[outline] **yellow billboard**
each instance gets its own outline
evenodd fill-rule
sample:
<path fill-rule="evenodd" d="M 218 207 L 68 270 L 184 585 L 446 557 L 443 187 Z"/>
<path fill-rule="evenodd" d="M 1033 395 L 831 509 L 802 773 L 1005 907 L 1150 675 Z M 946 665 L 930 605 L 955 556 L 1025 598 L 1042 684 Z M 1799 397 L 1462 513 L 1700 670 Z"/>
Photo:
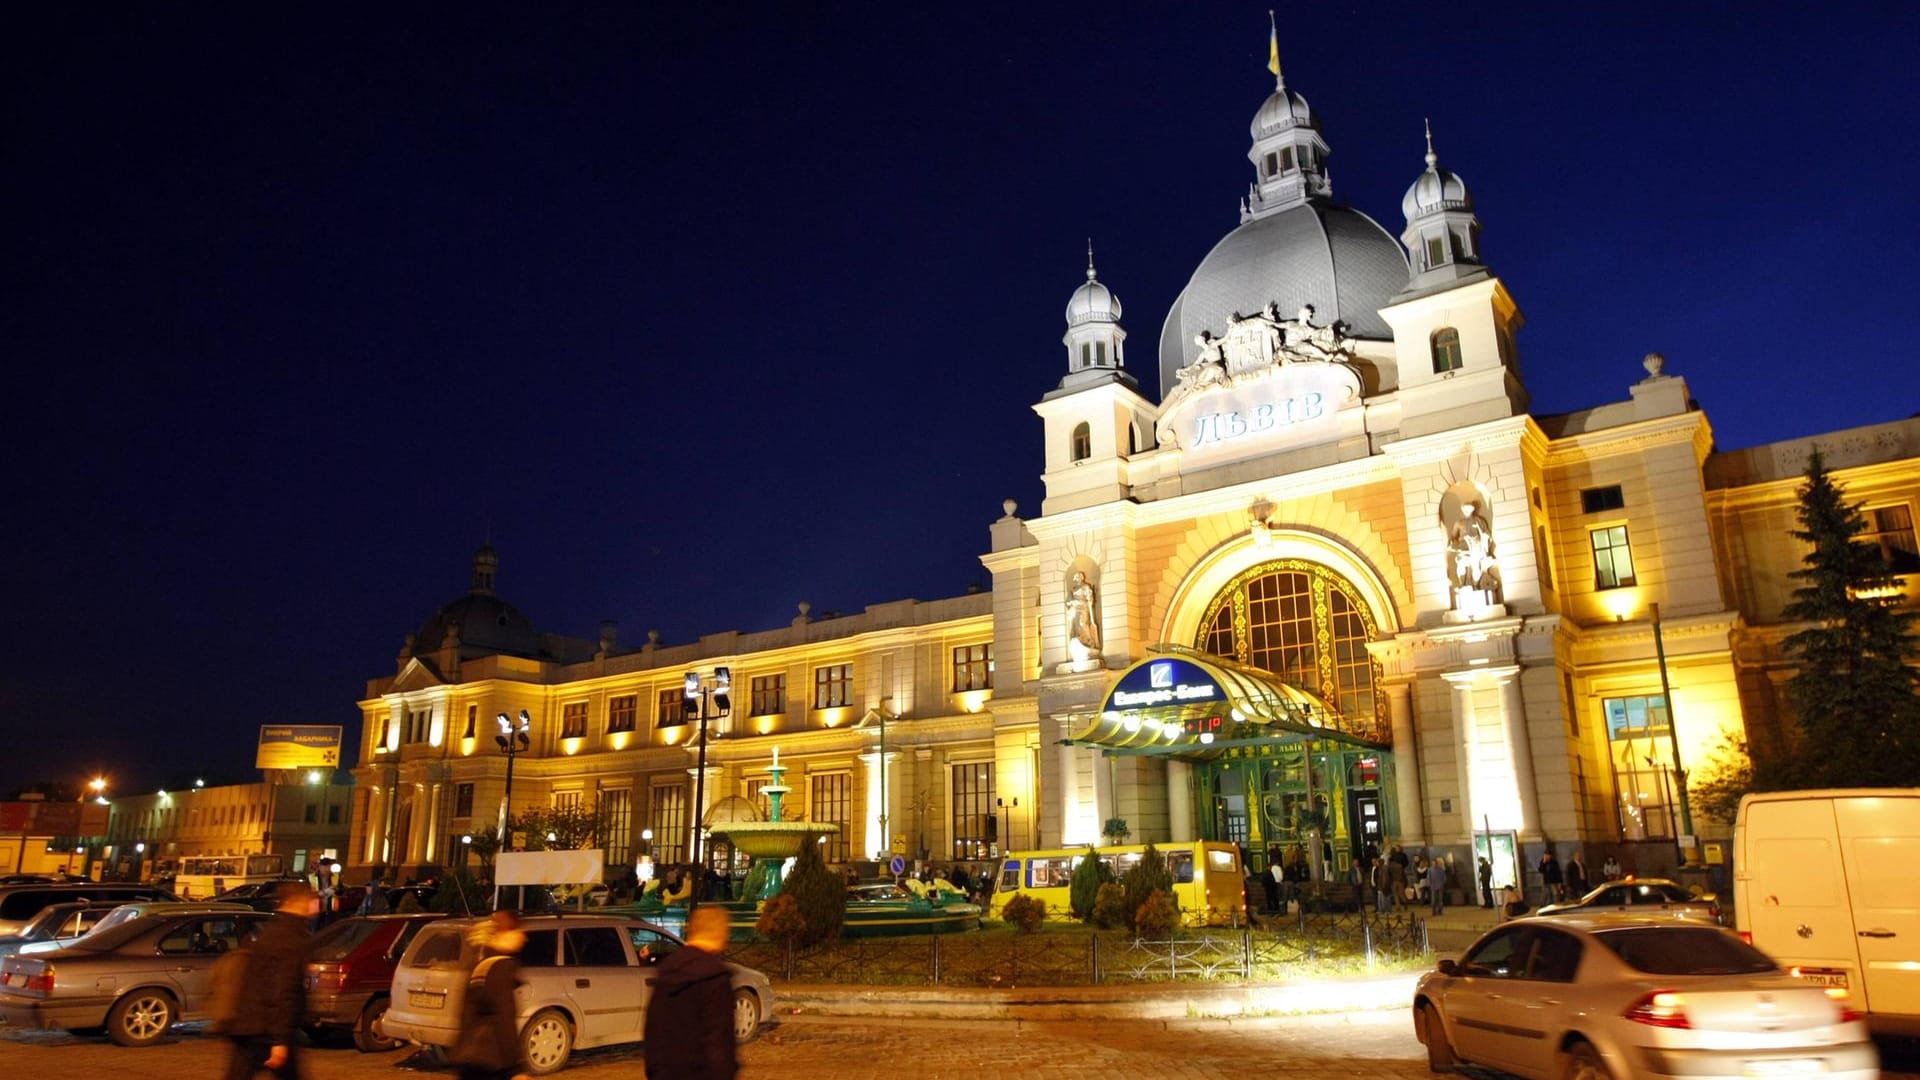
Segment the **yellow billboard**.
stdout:
<path fill-rule="evenodd" d="M 283 769 L 335 768 L 338 764 L 343 730 L 341 725 L 262 725 L 255 765 L 262 770 Z"/>

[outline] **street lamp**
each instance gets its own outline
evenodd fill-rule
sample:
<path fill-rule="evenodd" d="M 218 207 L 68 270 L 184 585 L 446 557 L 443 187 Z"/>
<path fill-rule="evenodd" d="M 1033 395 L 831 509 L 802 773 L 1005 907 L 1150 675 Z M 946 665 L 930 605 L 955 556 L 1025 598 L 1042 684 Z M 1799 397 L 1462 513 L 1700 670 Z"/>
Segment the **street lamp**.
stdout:
<path fill-rule="evenodd" d="M 704 866 L 703 836 L 704 796 L 708 734 L 707 719 L 731 715 L 730 668 L 718 665 L 714 670 L 711 683 L 704 683 L 698 671 L 686 672 L 683 687 L 684 719 L 699 722 L 696 794 L 691 846 L 692 861 L 695 866 Z"/>
<path fill-rule="evenodd" d="M 1016 796 L 1010 799 L 1004 798 L 996 798 L 996 804 L 1000 811 L 1003 818 L 1000 841 L 1002 855 L 1011 846 L 1010 823 L 1010 811 L 1019 807 L 1019 801 Z"/>
<path fill-rule="evenodd" d="M 642 852 L 636 863 L 636 879 L 643 883 L 652 880 L 654 867 L 651 855 L 651 845 L 654 835 L 650 828 L 644 828 L 641 835 L 642 845 Z"/>
<path fill-rule="evenodd" d="M 496 739 L 497 746 L 507 757 L 506 787 L 499 814 L 498 833 L 501 851 L 509 849 L 507 830 L 515 757 L 530 748 L 530 714 L 523 708 L 518 714 L 517 723 L 504 712 L 498 713 L 496 718 L 499 729 Z"/>

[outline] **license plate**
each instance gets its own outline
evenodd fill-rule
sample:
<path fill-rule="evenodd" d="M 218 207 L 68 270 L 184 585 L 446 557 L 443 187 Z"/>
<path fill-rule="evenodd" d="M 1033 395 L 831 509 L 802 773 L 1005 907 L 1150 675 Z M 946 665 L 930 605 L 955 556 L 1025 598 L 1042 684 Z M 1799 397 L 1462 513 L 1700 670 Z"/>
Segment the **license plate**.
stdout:
<path fill-rule="evenodd" d="M 1793 973 L 1802 980 L 1816 985 L 1843 988 L 1848 988 L 1849 984 L 1847 971 L 1839 969 L 1811 968 L 1801 967 L 1795 969 Z"/>
<path fill-rule="evenodd" d="M 446 995 L 442 993 L 417 991 L 410 991 L 409 1000 L 412 1005 L 421 1007 L 438 1009 L 444 1005 Z"/>
<path fill-rule="evenodd" d="M 1743 1062 L 1742 1075 L 1748 1077 L 1796 1077 L 1822 1074 L 1826 1072 L 1825 1063 L 1822 1059 L 1771 1059 Z"/>

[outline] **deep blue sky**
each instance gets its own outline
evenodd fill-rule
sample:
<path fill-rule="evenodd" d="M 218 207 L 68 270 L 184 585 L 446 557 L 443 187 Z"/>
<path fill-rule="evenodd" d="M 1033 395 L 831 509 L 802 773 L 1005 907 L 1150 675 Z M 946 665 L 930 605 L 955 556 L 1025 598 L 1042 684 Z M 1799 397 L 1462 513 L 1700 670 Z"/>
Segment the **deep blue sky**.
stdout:
<path fill-rule="evenodd" d="M 433 607 L 465 591 L 470 554 L 491 528 L 504 593 L 543 627 L 586 637 L 612 617 L 627 642 L 784 625 L 801 599 L 820 611 L 965 592 L 1003 497 L 1037 510 L 1040 426 L 1029 408 L 1063 373 L 1062 313 L 1092 235 L 1102 276 L 1125 301 L 1134 370 L 1153 389 L 1153 346 L 1168 304 L 1209 247 L 1236 223 L 1251 116 L 1269 90 L 1264 6 L 1179 4 L 549 5 L 38 5 L 12 13 L 5 32 L 0 325 L 9 383 L 0 726 L 17 752 L 0 761 L 0 788 L 105 769 L 125 791 L 192 776 L 246 779 L 261 722 L 356 722 L 355 700 Z M 1910 415 L 1920 402 L 1909 329 L 1916 238 L 1916 11 L 1910 4 L 1297 5 L 1281 13 L 1285 71 L 1323 118 L 1336 194 L 1399 233 L 1399 198 L 1421 168 L 1420 119 L 1432 116 L 1442 160 L 1472 185 L 1490 262 L 1528 315 L 1519 343 L 1537 412 L 1623 399 L 1645 351 L 1665 351 L 1731 448 Z"/>

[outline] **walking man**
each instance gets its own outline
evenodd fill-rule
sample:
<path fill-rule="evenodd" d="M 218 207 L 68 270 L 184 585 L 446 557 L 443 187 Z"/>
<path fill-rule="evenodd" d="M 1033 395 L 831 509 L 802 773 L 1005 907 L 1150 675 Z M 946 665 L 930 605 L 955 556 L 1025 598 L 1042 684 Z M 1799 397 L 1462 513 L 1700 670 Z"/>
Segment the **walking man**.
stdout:
<path fill-rule="evenodd" d="M 659 964 L 644 1022 L 644 1056 L 647 1075 L 654 1080 L 734 1080 L 738 1068 L 732 1022 L 734 1013 L 730 971 L 720 959 L 728 940 L 730 925 L 727 909 L 702 905 L 691 912 L 686 925 L 686 944 Z"/>
<path fill-rule="evenodd" d="M 1431 913 L 1436 916 L 1444 914 L 1444 894 L 1446 879 L 1446 871 L 1440 858 L 1436 856 L 1429 864 L 1426 871 L 1426 881 L 1430 895 Z"/>
<path fill-rule="evenodd" d="M 217 990 L 215 998 L 232 1000 L 216 1021 L 229 1042 L 226 1080 L 249 1080 L 263 1069 L 280 1078 L 300 1077 L 297 1031 L 305 1018 L 305 982 L 310 920 L 317 912 L 317 894 L 305 881 L 286 881 L 277 889 L 278 910 L 259 930 L 255 939 L 241 950 L 245 960 L 221 974 L 220 979 L 239 979 L 240 991 L 231 997 Z"/>

